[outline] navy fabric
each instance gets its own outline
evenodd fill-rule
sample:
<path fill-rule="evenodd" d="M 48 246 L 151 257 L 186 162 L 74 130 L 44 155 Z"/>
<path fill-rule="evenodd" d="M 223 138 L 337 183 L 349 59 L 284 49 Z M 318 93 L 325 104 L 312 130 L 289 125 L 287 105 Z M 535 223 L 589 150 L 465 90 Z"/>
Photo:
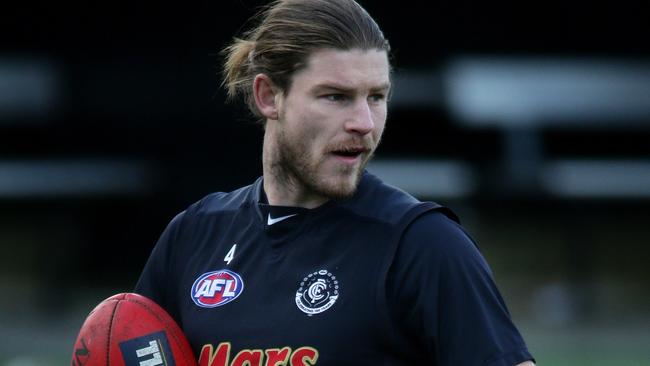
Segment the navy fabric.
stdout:
<path fill-rule="evenodd" d="M 495 284 L 490 268 L 480 253 L 478 247 L 460 225 L 439 212 L 429 212 L 416 219 L 406 230 L 396 255 L 387 280 L 388 301 L 392 316 L 403 335 L 400 339 L 408 340 L 405 346 L 420 351 L 430 364 L 451 365 L 514 365 L 532 359 L 520 334 L 512 322 L 506 306 Z"/>
<path fill-rule="evenodd" d="M 261 178 L 251 185 L 230 193 L 215 193 L 204 198 L 173 219 L 156 244 L 134 291 L 154 300 L 166 309 L 185 331 L 201 365 L 275 364 L 298 365 L 514 365 L 532 358 L 514 325 L 494 283 L 489 269 L 474 243 L 458 224 L 456 216 L 448 209 L 433 203 L 420 201 L 365 172 L 356 194 L 349 199 L 329 202 L 313 210 L 271 207 L 264 203 Z M 292 216 L 274 224 L 276 215 Z"/>

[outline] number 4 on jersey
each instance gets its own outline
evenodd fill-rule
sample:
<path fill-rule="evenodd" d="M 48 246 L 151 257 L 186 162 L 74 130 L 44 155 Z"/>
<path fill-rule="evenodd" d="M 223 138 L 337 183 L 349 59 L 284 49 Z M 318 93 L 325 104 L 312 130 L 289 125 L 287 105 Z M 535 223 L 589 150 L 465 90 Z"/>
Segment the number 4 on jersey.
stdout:
<path fill-rule="evenodd" d="M 230 263 L 234 257 L 236 249 L 237 244 L 234 244 L 224 258 L 224 260 L 227 264 L 231 264 Z"/>

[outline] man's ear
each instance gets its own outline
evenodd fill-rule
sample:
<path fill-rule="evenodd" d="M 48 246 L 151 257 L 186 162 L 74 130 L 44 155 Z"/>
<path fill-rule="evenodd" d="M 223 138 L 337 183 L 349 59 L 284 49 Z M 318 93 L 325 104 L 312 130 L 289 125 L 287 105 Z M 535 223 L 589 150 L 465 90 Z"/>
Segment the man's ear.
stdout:
<path fill-rule="evenodd" d="M 277 120 L 278 118 L 278 107 L 276 103 L 276 95 L 279 91 L 270 78 L 265 74 L 256 74 L 253 85 L 253 92 L 257 108 L 266 119 Z"/>

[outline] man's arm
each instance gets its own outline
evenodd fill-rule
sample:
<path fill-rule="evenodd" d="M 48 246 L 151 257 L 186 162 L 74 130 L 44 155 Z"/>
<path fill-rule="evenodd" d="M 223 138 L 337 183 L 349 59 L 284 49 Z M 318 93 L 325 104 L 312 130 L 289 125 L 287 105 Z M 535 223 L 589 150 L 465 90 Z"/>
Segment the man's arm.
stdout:
<path fill-rule="evenodd" d="M 413 335 L 425 347 L 430 357 L 435 358 L 440 365 L 469 365 L 488 364 L 502 366 L 531 366 L 535 360 L 528 351 L 523 339 L 513 323 L 505 304 L 494 282 L 491 271 L 473 241 L 460 226 L 439 212 L 430 212 L 417 218 L 405 232 L 398 248 L 387 283 L 387 291 L 390 306 L 397 321 L 405 331 Z"/>
<path fill-rule="evenodd" d="M 176 315 L 168 303 L 168 275 L 174 271 L 170 268 L 170 254 L 171 246 L 177 241 L 177 237 L 179 233 L 181 222 L 185 213 L 185 211 L 176 216 L 169 224 L 162 234 L 151 253 L 136 285 L 133 291 L 152 300 L 162 307 L 173 316 Z"/>

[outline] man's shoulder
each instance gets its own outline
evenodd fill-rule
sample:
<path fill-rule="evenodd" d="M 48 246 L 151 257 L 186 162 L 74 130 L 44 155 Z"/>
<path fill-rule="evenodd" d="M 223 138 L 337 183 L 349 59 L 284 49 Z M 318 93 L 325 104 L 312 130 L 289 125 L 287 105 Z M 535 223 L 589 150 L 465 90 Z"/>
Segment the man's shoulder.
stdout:
<path fill-rule="evenodd" d="M 231 211 L 235 211 L 246 205 L 256 202 L 258 198 L 260 179 L 254 182 L 254 183 L 229 192 L 218 192 L 210 193 L 188 207 L 186 212 L 195 215 L 208 215 Z"/>
<path fill-rule="evenodd" d="M 415 251 L 426 250 L 430 250 L 440 254 L 446 255 L 463 256 L 468 252 L 473 252 L 477 250 L 478 246 L 466 229 L 461 226 L 458 221 L 451 217 L 443 210 L 437 210 L 432 212 L 428 212 L 419 216 L 410 223 L 403 236 L 401 246 L 404 248 L 412 247 Z"/>
<path fill-rule="evenodd" d="M 410 220 L 427 211 L 438 210 L 453 220 L 458 221 L 458 219 L 451 210 L 434 202 L 423 202 L 397 187 L 384 182 L 376 176 L 366 172 L 363 176 L 359 186 L 357 192 L 353 198 L 344 203 L 345 207 L 359 215 L 371 218 L 380 221 L 394 224 L 406 220 Z"/>

